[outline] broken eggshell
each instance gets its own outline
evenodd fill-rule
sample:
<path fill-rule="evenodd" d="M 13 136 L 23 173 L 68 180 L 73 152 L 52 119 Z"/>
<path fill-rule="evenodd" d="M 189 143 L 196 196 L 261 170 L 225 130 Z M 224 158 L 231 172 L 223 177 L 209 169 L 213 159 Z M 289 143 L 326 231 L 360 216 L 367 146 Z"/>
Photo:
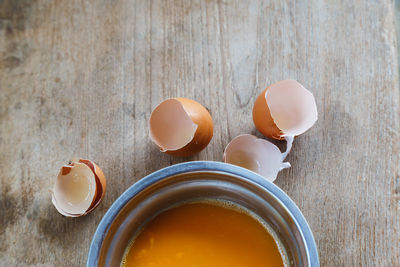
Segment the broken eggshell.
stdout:
<path fill-rule="evenodd" d="M 286 162 L 283 162 L 289 150 L 290 150 L 289 143 L 285 153 L 281 153 L 278 147 L 272 143 L 264 139 L 261 139 L 249 134 L 243 134 L 234 138 L 226 147 L 224 153 L 224 162 L 236 165 L 251 170 L 260 174 L 272 182 L 276 179 L 278 172 L 283 169 L 290 167 L 290 163 Z"/>
<path fill-rule="evenodd" d="M 316 121 L 318 116 L 315 100 L 313 94 L 302 86 L 301 84 L 294 80 L 282 80 L 266 88 L 256 99 L 253 109 L 253 120 L 256 127 L 264 136 L 280 140 L 284 139 L 287 137 L 293 137 L 303 133 L 313 126 Z"/>
<path fill-rule="evenodd" d="M 79 161 L 73 162 L 67 165 L 62 166 L 58 175 L 52 191 L 52 202 L 58 212 L 67 217 L 77 217 L 85 215 L 95 209 L 101 202 L 104 197 L 106 190 L 106 181 L 103 171 L 93 162 L 86 159 L 80 159 Z"/>
<path fill-rule="evenodd" d="M 211 116 L 205 107 L 193 100 L 185 98 L 171 98 L 162 102 L 155 108 L 151 114 L 149 122 L 150 134 L 151 140 L 159 147 L 162 152 L 175 156 L 185 157 L 190 156 L 203 150 L 209 143 L 213 135 L 213 122 Z"/>

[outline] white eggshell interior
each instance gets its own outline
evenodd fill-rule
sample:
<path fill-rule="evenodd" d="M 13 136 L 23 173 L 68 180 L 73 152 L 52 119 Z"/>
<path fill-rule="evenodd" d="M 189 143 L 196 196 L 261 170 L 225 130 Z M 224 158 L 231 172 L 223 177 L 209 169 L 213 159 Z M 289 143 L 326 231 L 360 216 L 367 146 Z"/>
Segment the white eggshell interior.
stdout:
<path fill-rule="evenodd" d="M 54 192 L 52 192 L 52 202 L 54 206 L 60 214 L 61 214 L 68 217 L 77 217 L 83 213 L 79 214 L 70 214 L 65 212 L 60 208 L 58 203 L 55 197 Z"/>
<path fill-rule="evenodd" d="M 228 163 L 243 167 L 258 173 L 260 174 L 272 182 L 275 180 L 278 173 L 282 168 L 289 167 L 288 163 L 283 163 L 283 157 L 279 148 L 272 143 L 266 140 L 258 138 L 255 136 L 247 134 L 236 136 L 227 146 L 224 153 L 224 161 Z"/>
<path fill-rule="evenodd" d="M 284 134 L 284 136 L 296 136 L 303 133 L 313 126 L 316 121 L 318 116 L 315 100 L 313 94 L 302 86 L 301 84 L 294 80 L 285 80 L 273 84 L 266 92 L 265 97 L 272 117 L 276 125 Z"/>
<path fill-rule="evenodd" d="M 153 141 L 160 147 L 162 151 L 173 150 L 177 150 L 188 144 L 193 138 L 197 129 L 197 124 L 193 122 L 179 101 L 175 99 L 168 99 L 159 104 L 153 111 L 150 118 L 150 135 Z"/>
<path fill-rule="evenodd" d="M 64 214 L 83 214 L 88 210 L 94 198 L 96 191 L 96 185 L 95 176 L 91 169 L 85 163 L 75 163 L 68 174 L 63 175 L 60 171 L 53 189 L 53 203 L 57 209 L 63 211 Z"/>

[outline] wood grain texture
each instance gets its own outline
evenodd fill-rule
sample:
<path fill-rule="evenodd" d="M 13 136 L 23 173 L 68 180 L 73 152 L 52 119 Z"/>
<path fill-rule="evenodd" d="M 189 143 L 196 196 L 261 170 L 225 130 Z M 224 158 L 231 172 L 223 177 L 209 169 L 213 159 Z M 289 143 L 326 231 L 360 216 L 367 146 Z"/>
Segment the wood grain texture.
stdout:
<path fill-rule="evenodd" d="M 257 95 L 269 84 L 287 78 L 297 79 L 315 94 L 320 119 L 311 130 L 296 139 L 289 159 L 293 168 L 281 171 L 276 182 L 300 207 L 313 230 L 318 247 L 322 266 L 398 266 L 400 262 L 399 84 L 394 13 L 394 4 L 390 1 L 281 1 L 145 1 L 110 0 L 88 1 L 0 0 L 0 266 L 84 266 L 90 242 L 97 225 L 111 203 L 128 187 L 143 176 L 163 167 L 187 160 L 221 160 L 224 147 L 235 136 L 242 133 L 258 134 L 251 120 L 252 106 Z M 206 106 L 212 114 L 215 126 L 213 140 L 204 151 L 190 159 L 177 159 L 160 153 L 149 139 L 147 122 L 151 111 L 161 100 L 175 96 L 193 98 Z M 108 191 L 102 204 L 91 215 L 73 219 L 61 217 L 51 204 L 49 192 L 60 166 L 75 156 L 93 159 L 102 167 L 108 180 Z"/>

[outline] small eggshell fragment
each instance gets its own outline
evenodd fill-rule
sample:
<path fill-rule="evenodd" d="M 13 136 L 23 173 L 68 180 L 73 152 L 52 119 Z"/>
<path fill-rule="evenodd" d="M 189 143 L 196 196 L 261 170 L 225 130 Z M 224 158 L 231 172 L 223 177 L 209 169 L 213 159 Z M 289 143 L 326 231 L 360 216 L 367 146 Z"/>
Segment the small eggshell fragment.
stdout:
<path fill-rule="evenodd" d="M 201 104 L 193 100 L 185 98 L 171 98 L 160 103 L 152 112 L 149 120 L 150 136 L 153 142 L 159 147 L 162 152 L 175 156 L 185 157 L 190 156 L 203 150 L 209 143 L 213 135 L 213 122 L 210 114 Z"/>
<path fill-rule="evenodd" d="M 264 136 L 280 140 L 285 139 L 285 137 L 290 136 L 294 137 L 303 133 L 313 126 L 318 117 L 316 105 L 314 97 L 311 92 L 304 88 L 301 84 L 294 80 L 282 80 L 266 88 L 256 99 L 253 109 L 253 120 L 256 127 Z"/>
<path fill-rule="evenodd" d="M 283 162 L 284 158 L 286 155 L 279 150 L 279 148 L 272 143 L 266 140 L 258 138 L 255 136 L 247 134 L 236 136 L 227 146 L 224 152 L 224 162 L 236 165 L 251 170 L 260 174 L 272 182 L 275 180 L 279 171 L 290 166 L 289 162 Z"/>
<path fill-rule="evenodd" d="M 52 191 L 52 203 L 62 215 L 70 217 L 78 217 L 86 214 L 90 212 L 99 205 L 105 194 L 106 188 L 106 182 L 105 177 L 101 169 L 96 164 L 89 160 L 81 159 L 79 161 L 70 163 L 69 165 L 62 166 Z"/>

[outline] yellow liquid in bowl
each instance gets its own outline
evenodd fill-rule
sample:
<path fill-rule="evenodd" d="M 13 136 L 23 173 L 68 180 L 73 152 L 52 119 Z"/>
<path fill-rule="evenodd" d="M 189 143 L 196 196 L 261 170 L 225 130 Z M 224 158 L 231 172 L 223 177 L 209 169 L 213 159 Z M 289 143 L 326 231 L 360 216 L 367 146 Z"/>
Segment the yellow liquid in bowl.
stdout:
<path fill-rule="evenodd" d="M 179 206 L 163 212 L 150 221 L 132 242 L 128 248 L 121 266 L 126 267 L 230 267 L 286 266 L 283 262 L 287 262 L 282 252 L 282 246 L 278 244 L 263 224 L 251 216 L 244 212 L 234 209 L 208 203 L 191 203 Z"/>

